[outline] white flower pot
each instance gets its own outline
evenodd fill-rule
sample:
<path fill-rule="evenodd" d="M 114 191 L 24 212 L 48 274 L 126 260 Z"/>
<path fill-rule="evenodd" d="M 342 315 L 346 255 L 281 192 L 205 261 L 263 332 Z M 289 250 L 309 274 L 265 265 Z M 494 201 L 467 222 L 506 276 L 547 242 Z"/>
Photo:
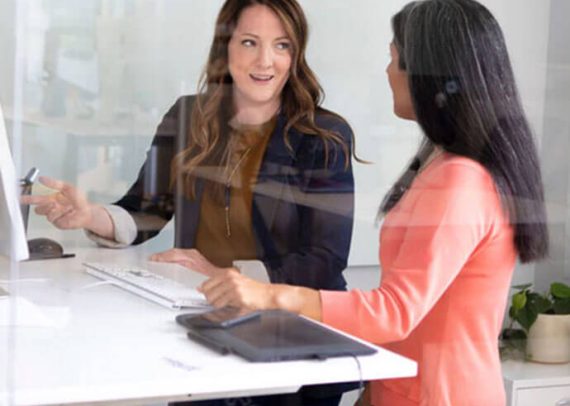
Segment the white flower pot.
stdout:
<path fill-rule="evenodd" d="M 570 362 L 570 315 L 559 315 L 539 314 L 537 319 L 530 329 L 528 336 L 526 354 L 528 360 L 536 362 L 549 363 L 565 363 Z"/>

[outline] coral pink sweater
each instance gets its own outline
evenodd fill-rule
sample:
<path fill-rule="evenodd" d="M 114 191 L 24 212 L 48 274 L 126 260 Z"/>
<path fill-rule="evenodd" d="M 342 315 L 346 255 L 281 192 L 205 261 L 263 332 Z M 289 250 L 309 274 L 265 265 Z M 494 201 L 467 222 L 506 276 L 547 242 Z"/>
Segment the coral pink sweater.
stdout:
<path fill-rule="evenodd" d="M 323 322 L 417 361 L 418 373 L 417 377 L 371 382 L 373 405 L 493 406 L 504 405 L 505 401 L 498 350 L 498 340 L 516 256 L 512 230 L 490 174 L 473 160 L 445 153 L 437 157 L 415 179 L 410 189 L 386 217 L 380 234 L 380 260 L 382 271 L 380 287 L 368 292 L 357 290 L 342 292 L 321 291 Z"/>

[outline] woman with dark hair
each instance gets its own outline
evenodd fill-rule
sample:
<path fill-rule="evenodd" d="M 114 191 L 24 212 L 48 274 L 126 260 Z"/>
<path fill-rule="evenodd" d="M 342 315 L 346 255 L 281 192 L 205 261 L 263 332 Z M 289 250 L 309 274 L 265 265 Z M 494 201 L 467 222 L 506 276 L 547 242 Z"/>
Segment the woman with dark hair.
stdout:
<path fill-rule="evenodd" d="M 175 219 L 175 249 L 151 256 L 153 260 L 178 263 L 211 276 L 232 265 L 235 260 L 261 260 L 271 281 L 320 289 L 346 290 L 346 283 L 342 273 L 346 266 L 351 239 L 353 218 L 352 131 L 343 118 L 321 107 L 323 91 L 305 58 L 308 34 L 308 25 L 303 11 L 296 0 L 227 0 L 218 15 L 213 42 L 197 96 L 182 96 L 163 118 L 138 178 L 124 197 L 113 205 L 103 206 L 91 203 L 74 187 L 59 181 L 44 178 L 43 183 L 59 191 L 52 196 L 29 196 L 24 202 L 37 204 L 36 210 L 59 228 L 84 228 L 90 237 L 102 245 L 119 247 L 143 242 L 157 234 L 174 215 Z M 347 385 L 335 385 L 327 387 L 303 388 L 298 394 L 254 400 L 270 404 L 302 404 L 337 405 Z"/>
<path fill-rule="evenodd" d="M 396 116 L 417 122 L 426 137 L 417 155 L 382 203 L 381 214 L 385 216 L 380 238 L 381 285 L 372 291 L 336 292 L 278 285 L 263 289 L 262 285 L 230 270 L 207 281 L 200 287 L 214 306 L 234 305 L 252 308 L 282 308 L 309 316 L 418 361 L 418 375 L 414 378 L 371 382 L 368 403 L 375 405 L 505 405 L 498 348 L 498 340 L 511 279 L 517 258 L 524 264 L 547 256 L 548 240 L 542 181 L 535 143 L 521 105 L 502 32 L 496 20 L 485 7 L 473 0 L 427 0 L 409 3 L 392 18 L 394 37 L 390 47 L 392 59 L 387 69 Z"/>

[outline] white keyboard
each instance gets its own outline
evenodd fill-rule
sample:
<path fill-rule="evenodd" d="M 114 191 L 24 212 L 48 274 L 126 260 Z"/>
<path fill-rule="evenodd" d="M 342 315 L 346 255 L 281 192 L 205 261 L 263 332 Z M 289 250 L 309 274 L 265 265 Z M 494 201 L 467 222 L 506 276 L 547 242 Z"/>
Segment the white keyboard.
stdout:
<path fill-rule="evenodd" d="M 170 308 L 178 309 L 187 308 L 206 308 L 210 306 L 203 294 L 192 288 L 174 280 L 140 267 L 128 265 L 119 265 L 107 263 L 84 263 L 87 273 L 130 291 L 138 295 Z"/>

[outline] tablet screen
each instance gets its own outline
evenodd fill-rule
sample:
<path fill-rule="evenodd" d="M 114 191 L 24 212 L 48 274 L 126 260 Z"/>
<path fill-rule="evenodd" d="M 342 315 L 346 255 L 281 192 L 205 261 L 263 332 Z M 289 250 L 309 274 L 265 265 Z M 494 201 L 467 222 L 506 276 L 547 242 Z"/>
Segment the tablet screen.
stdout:
<path fill-rule="evenodd" d="M 325 341 L 327 345 L 344 343 L 350 340 L 343 336 L 300 317 L 291 317 L 277 313 L 273 313 L 250 323 L 233 327 L 232 332 L 236 337 L 253 346 L 261 348 L 292 347 L 316 345 L 321 345 Z"/>
<path fill-rule="evenodd" d="M 228 328 L 221 329 L 205 328 L 191 328 L 188 335 L 192 339 L 215 349 L 235 353 L 251 361 L 260 362 L 317 358 L 321 359 L 338 356 L 374 354 L 377 350 L 372 347 L 328 328 L 318 323 L 304 318 L 295 314 L 280 310 L 260 311 L 260 316 Z"/>

